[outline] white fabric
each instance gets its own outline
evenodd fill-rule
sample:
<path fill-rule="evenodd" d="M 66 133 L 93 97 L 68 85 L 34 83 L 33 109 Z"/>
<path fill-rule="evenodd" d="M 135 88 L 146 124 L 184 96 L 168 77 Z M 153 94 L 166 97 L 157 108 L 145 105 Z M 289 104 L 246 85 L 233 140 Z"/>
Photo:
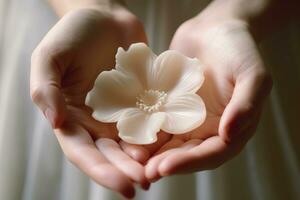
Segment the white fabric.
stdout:
<path fill-rule="evenodd" d="M 70 200 L 111 200 L 120 199 L 119 196 L 95 184 L 65 159 L 55 138 L 48 124 L 30 101 L 29 92 L 29 76 L 30 54 L 46 32 L 57 20 L 45 1 L 31 0 L 1 0 L 0 5 L 0 200 Z M 300 31 L 299 24 L 294 23 L 263 42 L 261 46 L 266 65 L 270 67 L 274 78 L 275 86 L 265 110 L 257 133 L 240 155 L 216 170 L 183 176 L 177 176 L 166 178 L 152 185 L 150 191 L 146 192 L 139 191 L 135 200 L 191 200 L 195 199 L 208 200 L 229 200 L 250 199 L 263 200 L 300 199 L 300 162 L 300 133 L 299 128 L 300 98 Z M 196 0 L 166 0 L 162 1 L 154 0 L 128 0 L 129 5 L 132 10 L 143 19 L 150 41 L 150 45 L 157 54 L 166 49 L 173 33 L 178 25 L 204 7 L 207 2 Z"/>

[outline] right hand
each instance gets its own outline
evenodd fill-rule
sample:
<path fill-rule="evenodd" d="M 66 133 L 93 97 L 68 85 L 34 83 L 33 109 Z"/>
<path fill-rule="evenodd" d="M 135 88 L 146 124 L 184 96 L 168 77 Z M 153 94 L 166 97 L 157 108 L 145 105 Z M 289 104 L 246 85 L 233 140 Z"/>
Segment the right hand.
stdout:
<path fill-rule="evenodd" d="M 35 104 L 39 107 L 51 124 L 62 148 L 68 159 L 99 184 L 121 193 L 126 197 L 134 196 L 134 189 L 133 182 L 139 183 L 146 190 L 150 185 L 144 174 L 144 167 L 124 153 L 118 143 L 117 131 L 111 125 L 98 122 L 91 117 L 91 110 L 85 104 L 85 99 L 88 92 L 93 86 L 95 80 L 100 72 L 114 66 L 116 49 L 120 46 L 126 48 L 133 42 L 147 42 L 143 27 L 136 17 L 122 7 L 117 7 L 108 12 L 92 8 L 77 9 L 69 12 L 50 30 L 34 51 L 32 56 L 30 86 L 31 96 Z M 100 138 L 106 138 L 98 140 L 96 146 L 95 141 Z"/>

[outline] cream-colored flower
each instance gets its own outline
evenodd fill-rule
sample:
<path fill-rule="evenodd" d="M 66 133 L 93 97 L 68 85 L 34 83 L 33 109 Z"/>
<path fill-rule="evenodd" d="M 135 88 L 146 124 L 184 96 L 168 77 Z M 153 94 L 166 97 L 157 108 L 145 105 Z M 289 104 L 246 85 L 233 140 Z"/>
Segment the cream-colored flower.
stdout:
<path fill-rule="evenodd" d="M 98 77 L 95 82 L 94 88 L 87 94 L 86 105 L 90 106 L 93 110 L 92 116 L 97 120 L 103 122 L 117 122 L 117 128 L 119 132 L 119 137 L 126 142 L 136 144 L 147 144 L 154 143 L 157 139 L 157 133 L 161 130 L 173 134 L 180 134 L 188 132 L 198 127 L 204 122 L 206 115 L 206 111 L 205 106 L 201 98 L 196 93 L 199 89 L 204 81 L 203 68 L 198 59 L 192 59 L 172 50 L 168 50 L 157 56 L 144 43 L 137 43 L 131 45 L 127 51 L 120 47 L 116 55 L 116 69 L 102 72 Z"/>

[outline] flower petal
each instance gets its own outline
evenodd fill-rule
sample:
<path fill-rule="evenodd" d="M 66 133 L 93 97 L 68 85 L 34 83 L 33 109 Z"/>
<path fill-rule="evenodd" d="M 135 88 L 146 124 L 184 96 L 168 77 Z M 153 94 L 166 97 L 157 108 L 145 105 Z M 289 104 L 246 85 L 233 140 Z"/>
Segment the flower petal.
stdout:
<path fill-rule="evenodd" d="M 163 109 L 166 113 L 166 120 L 162 126 L 162 130 L 169 133 L 176 134 L 180 134 L 188 132 L 198 127 L 205 121 L 206 115 L 206 110 L 205 105 L 201 97 L 196 94 L 186 94 L 168 99 L 168 102 L 165 104 Z"/>
<path fill-rule="evenodd" d="M 156 72 L 151 76 L 150 87 L 153 89 L 161 90 L 167 92 L 171 96 L 180 94 L 185 93 L 195 93 L 201 86 L 204 80 L 203 68 L 202 65 L 198 59 L 194 58 L 193 59 L 185 56 L 173 50 L 169 50 L 159 55 L 155 61 L 153 68 L 153 72 Z"/>
<path fill-rule="evenodd" d="M 147 88 L 148 84 L 147 82 L 149 78 L 148 77 L 152 68 L 153 63 L 156 58 L 157 57 L 147 45 L 143 43 L 136 43 L 131 45 L 127 51 L 120 47 L 117 52 L 116 57 L 116 69 L 125 73 L 129 73 L 133 75 L 138 78 L 145 89 Z"/>
<path fill-rule="evenodd" d="M 97 78 L 95 82 L 94 88 L 88 93 L 86 100 L 86 105 L 90 106 L 94 111 L 92 115 L 97 120 L 104 122 L 116 122 L 125 109 L 131 107 L 135 107 L 136 100 L 136 96 L 141 93 L 143 89 L 140 84 L 136 79 L 136 78 L 123 73 L 116 70 L 102 72 Z"/>
<path fill-rule="evenodd" d="M 159 131 L 165 119 L 165 113 L 160 112 L 154 113 L 147 113 L 136 108 L 132 108 L 125 111 L 120 118 L 117 124 L 117 127 L 119 131 L 119 137 L 123 140 L 129 143 L 136 144 L 149 144 L 154 143 L 157 139 L 157 135 L 156 135 Z"/>

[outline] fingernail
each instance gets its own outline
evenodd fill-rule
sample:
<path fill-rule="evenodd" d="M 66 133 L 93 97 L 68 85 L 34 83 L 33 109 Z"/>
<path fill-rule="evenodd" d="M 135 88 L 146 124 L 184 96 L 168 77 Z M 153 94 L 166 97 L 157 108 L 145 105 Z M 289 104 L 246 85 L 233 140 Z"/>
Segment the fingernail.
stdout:
<path fill-rule="evenodd" d="M 55 129 L 55 117 L 54 113 L 51 109 L 47 108 L 49 109 L 46 109 L 45 114 L 45 116 L 50 123 L 53 129 L 54 127 Z"/>
<path fill-rule="evenodd" d="M 149 189 L 151 185 L 151 183 L 147 182 L 143 183 L 142 182 L 141 187 L 145 190 L 149 190 Z"/>
<path fill-rule="evenodd" d="M 122 193 L 125 198 L 129 199 L 133 199 L 135 195 L 135 189 L 134 188 L 130 188 L 130 189 L 125 191 Z"/>

